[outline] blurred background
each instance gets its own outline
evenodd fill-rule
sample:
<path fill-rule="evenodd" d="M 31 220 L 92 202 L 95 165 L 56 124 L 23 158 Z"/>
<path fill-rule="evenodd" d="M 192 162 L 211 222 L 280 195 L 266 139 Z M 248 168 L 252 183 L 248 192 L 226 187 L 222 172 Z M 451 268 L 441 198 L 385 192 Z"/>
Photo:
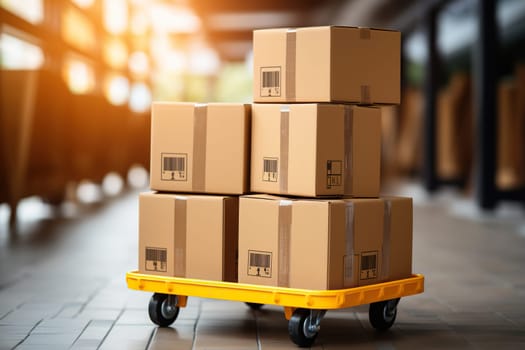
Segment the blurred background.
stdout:
<path fill-rule="evenodd" d="M 410 183 L 429 195 L 451 188 L 478 208 L 491 211 L 501 203 L 525 203 L 525 2 L 521 0 L 458 0 L 454 1 L 378 0 L 361 1 L 343 0 L 244 1 L 240 0 L 0 0 L 1 97 L 0 132 L 0 225 L 17 222 L 17 209 L 37 207 L 67 215 L 72 203 L 98 203 L 131 188 L 146 189 L 148 184 L 150 103 L 154 100 L 209 102 L 252 102 L 252 30 L 257 28 L 338 25 L 384 27 L 402 31 L 402 102 L 400 106 L 383 108 L 383 183 L 387 186 Z"/>

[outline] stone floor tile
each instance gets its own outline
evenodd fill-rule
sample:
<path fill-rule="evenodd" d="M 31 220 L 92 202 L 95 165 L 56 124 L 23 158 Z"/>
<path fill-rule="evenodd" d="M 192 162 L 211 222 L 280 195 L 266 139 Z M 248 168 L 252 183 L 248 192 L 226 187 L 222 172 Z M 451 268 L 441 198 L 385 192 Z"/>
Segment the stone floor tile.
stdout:
<path fill-rule="evenodd" d="M 97 348 L 101 343 L 108 333 L 113 326 L 113 321 L 105 320 L 97 320 L 95 321 L 90 321 L 79 336 L 74 342 L 72 347 L 73 349 L 86 348 Z"/>
<path fill-rule="evenodd" d="M 147 309 L 144 308 L 140 309 L 128 309 L 123 311 L 121 315 L 118 319 L 116 324 L 121 325 L 140 325 L 138 324 L 147 325 L 151 325 L 152 323 L 148 315 Z"/>
<path fill-rule="evenodd" d="M 115 325 L 106 336 L 100 347 L 101 350 L 133 350 L 146 349 L 155 327 L 151 326 L 131 325 Z"/>
<path fill-rule="evenodd" d="M 120 315 L 123 311 L 122 309 L 102 308 L 85 308 L 80 311 L 76 317 L 76 318 L 92 320 L 116 320 Z"/>
<path fill-rule="evenodd" d="M 192 350 L 193 345 L 194 331 L 194 327 L 191 327 L 178 325 L 176 328 L 168 327 L 160 327 L 156 329 L 153 336 L 148 350 L 170 350 L 174 349 L 187 350 Z"/>

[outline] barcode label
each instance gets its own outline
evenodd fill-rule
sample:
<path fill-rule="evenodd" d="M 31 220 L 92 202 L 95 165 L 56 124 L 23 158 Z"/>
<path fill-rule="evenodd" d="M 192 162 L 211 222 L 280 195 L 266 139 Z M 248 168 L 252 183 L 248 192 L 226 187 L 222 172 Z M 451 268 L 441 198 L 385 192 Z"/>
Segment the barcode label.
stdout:
<path fill-rule="evenodd" d="M 271 276 L 271 265 L 272 253 L 270 252 L 252 251 L 248 251 L 248 275 L 252 276 L 256 276 L 270 278 Z"/>
<path fill-rule="evenodd" d="M 261 81 L 260 86 L 261 84 L 260 96 L 262 97 L 281 96 L 281 67 L 261 67 Z"/>
<path fill-rule="evenodd" d="M 185 158 L 181 157 L 166 157 L 165 159 L 164 157 L 163 169 L 166 171 L 185 171 Z"/>
<path fill-rule="evenodd" d="M 377 278 L 377 258 L 378 252 L 367 252 L 361 254 L 360 263 L 360 279 L 363 280 L 369 279 L 373 279 Z"/>
<path fill-rule="evenodd" d="M 145 254 L 146 252 L 145 266 L 146 271 L 167 272 L 167 249 L 163 248 L 158 248 L 146 247 Z"/>
<path fill-rule="evenodd" d="M 277 182 L 278 178 L 278 158 L 263 158 L 263 174 L 262 181 L 269 182 Z"/>
<path fill-rule="evenodd" d="M 183 154 L 161 153 L 161 180 L 166 181 L 187 181 L 187 154 Z"/>
<path fill-rule="evenodd" d="M 280 85 L 280 72 L 278 71 L 264 71 L 262 72 L 263 76 L 262 83 L 263 88 L 268 88 L 279 87 Z"/>
<path fill-rule="evenodd" d="M 343 164 L 341 160 L 328 160 L 327 163 L 327 189 L 331 189 L 333 187 L 341 186 L 342 182 Z"/>

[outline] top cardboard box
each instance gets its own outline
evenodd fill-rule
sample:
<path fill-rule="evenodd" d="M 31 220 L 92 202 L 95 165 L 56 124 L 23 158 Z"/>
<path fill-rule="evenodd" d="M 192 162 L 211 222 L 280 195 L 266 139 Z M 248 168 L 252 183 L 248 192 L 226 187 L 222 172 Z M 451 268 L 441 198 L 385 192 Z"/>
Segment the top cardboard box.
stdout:
<path fill-rule="evenodd" d="M 154 102 L 152 106 L 150 188 L 159 191 L 225 194 L 243 194 L 249 190 L 249 170 L 251 106 L 247 104 L 235 103 L 213 103 L 205 104 L 162 102 Z"/>
<path fill-rule="evenodd" d="M 253 94 L 255 102 L 342 102 L 368 104 L 400 104 L 400 56 L 401 32 L 394 31 L 352 27 L 324 26 L 292 29 L 291 28 L 255 30 L 253 35 L 254 49 L 254 79 Z"/>

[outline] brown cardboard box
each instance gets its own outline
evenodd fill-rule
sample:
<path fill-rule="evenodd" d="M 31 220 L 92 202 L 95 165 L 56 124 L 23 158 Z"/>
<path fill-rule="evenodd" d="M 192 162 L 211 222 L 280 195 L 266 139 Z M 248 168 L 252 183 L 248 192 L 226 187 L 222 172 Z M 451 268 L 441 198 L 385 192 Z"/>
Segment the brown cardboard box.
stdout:
<path fill-rule="evenodd" d="M 449 84 L 445 90 L 441 91 L 438 97 L 437 114 L 437 173 L 441 179 L 450 180 L 467 179 L 471 173 L 472 157 L 473 131 L 474 127 L 473 122 L 471 86 L 470 76 L 462 72 L 458 72 L 453 75 Z"/>
<path fill-rule="evenodd" d="M 524 130 L 523 117 L 519 115 L 519 107 L 521 102 L 518 101 L 518 84 L 514 81 L 504 81 L 499 84 L 498 99 L 499 103 L 498 108 L 498 128 L 497 163 L 496 182 L 499 189 L 506 190 L 510 190 L 524 185 L 525 181 L 522 170 L 523 152 L 523 134 Z"/>
<path fill-rule="evenodd" d="M 305 196 L 309 197 L 343 195 L 359 197 L 378 197 L 380 188 L 381 113 L 380 108 L 330 104 L 293 104 L 289 105 L 269 104 L 253 104 L 252 109 L 252 146 L 251 169 L 251 188 L 252 192 Z"/>
<path fill-rule="evenodd" d="M 381 269 L 382 280 L 395 280 L 410 277 L 412 273 L 412 249 L 413 227 L 413 213 L 412 198 L 404 197 L 381 197 L 384 201 L 384 221 L 382 255 L 382 271 Z"/>
<path fill-rule="evenodd" d="M 337 289 L 380 282 L 381 250 L 382 245 L 384 208 L 382 199 L 336 199 L 332 200 L 290 199 L 266 195 L 252 195 L 240 197 L 239 236 L 239 282 L 253 284 L 322 290 L 329 289 Z"/>
<path fill-rule="evenodd" d="M 237 282 L 237 270 L 236 259 L 238 240 L 238 197 L 209 196 L 201 195 L 183 195 L 162 193 L 142 193 L 139 197 L 139 272 L 147 274 Z"/>
<path fill-rule="evenodd" d="M 420 170 L 422 142 L 421 134 L 423 117 L 423 108 L 424 102 L 423 95 L 421 90 L 413 87 L 406 87 L 403 92 L 402 97 L 402 102 L 400 107 L 398 140 L 396 150 L 396 166 L 402 172 L 408 174 L 413 174 Z"/>
<path fill-rule="evenodd" d="M 381 163 L 380 167 L 381 171 L 381 180 L 383 185 L 396 176 L 397 167 L 396 148 L 399 136 L 398 125 L 399 127 L 399 106 L 381 106 L 381 141 L 382 145 L 381 150 Z"/>
<path fill-rule="evenodd" d="M 152 106 L 151 150 L 150 186 L 152 190 L 179 192 L 192 192 L 226 194 L 241 194 L 249 191 L 249 167 L 251 111 L 248 104 L 227 104 L 211 103 L 206 105 L 187 103 L 154 102 Z"/>
<path fill-rule="evenodd" d="M 440 178 L 447 179 L 454 179 L 458 177 L 460 173 L 460 165 L 457 158 L 457 140 L 455 136 L 456 125 L 455 120 L 455 115 L 453 112 L 450 94 L 449 90 L 444 90 L 439 93 L 437 103 L 437 172 Z"/>
<path fill-rule="evenodd" d="M 255 102 L 343 102 L 373 104 L 379 103 L 390 104 L 400 104 L 400 50 L 401 36 L 400 32 L 365 28 L 332 26 L 291 29 L 290 28 L 255 30 L 253 35 L 254 65 L 254 83 L 253 94 Z"/>

